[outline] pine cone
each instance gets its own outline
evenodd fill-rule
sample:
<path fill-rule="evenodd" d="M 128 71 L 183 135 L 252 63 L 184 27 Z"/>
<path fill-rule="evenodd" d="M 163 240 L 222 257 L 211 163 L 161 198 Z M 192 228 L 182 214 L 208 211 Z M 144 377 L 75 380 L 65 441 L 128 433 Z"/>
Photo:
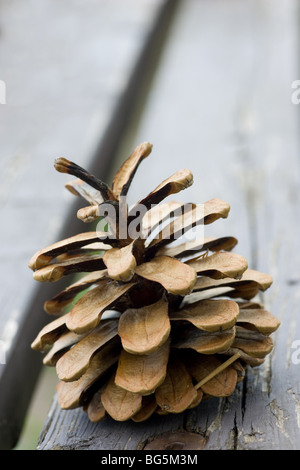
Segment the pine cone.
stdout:
<path fill-rule="evenodd" d="M 58 400 L 63 410 L 82 406 L 92 421 L 100 421 L 107 413 L 115 420 L 144 421 L 153 414 L 179 413 L 196 406 L 205 398 L 230 396 L 234 391 L 237 383 L 243 379 L 245 366 L 259 366 L 274 347 L 270 336 L 279 326 L 279 321 L 264 309 L 263 305 L 252 300 L 259 291 L 264 291 L 273 283 L 270 276 L 248 268 L 246 258 L 231 252 L 238 241 L 232 236 L 217 238 L 208 237 L 176 243 L 180 235 L 189 233 L 199 224 L 209 224 L 220 218 L 227 218 L 230 207 L 225 201 L 213 199 L 201 205 L 172 202 L 160 204 L 163 199 L 190 186 L 194 180 L 191 172 L 184 169 L 174 174 L 132 208 L 127 208 L 126 197 L 131 182 L 141 161 L 150 154 L 152 147 L 149 143 L 143 143 L 135 149 L 116 174 L 112 188 L 77 165 L 63 158 L 56 159 L 55 170 L 73 175 L 77 178 L 66 185 L 71 192 L 84 198 L 90 205 L 79 210 L 77 216 L 85 222 L 100 221 L 103 229 L 83 233 L 54 244 L 36 253 L 29 263 L 37 281 L 56 281 L 69 274 L 84 273 L 77 281 L 45 303 L 45 312 L 58 317 L 42 329 L 32 344 L 32 348 L 46 353 L 43 364 L 56 367 L 59 382 L 57 386 Z"/>

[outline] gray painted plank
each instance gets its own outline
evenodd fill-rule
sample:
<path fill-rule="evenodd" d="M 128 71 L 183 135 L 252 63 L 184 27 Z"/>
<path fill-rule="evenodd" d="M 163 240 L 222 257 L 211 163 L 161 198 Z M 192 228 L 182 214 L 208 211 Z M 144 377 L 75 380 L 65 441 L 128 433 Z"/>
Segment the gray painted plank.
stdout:
<path fill-rule="evenodd" d="M 65 178 L 53 170 L 53 159 L 62 154 L 106 178 L 121 134 L 126 126 L 131 109 L 132 94 L 142 76 L 141 71 L 162 10 L 168 2 L 164 0 L 129 0 L 125 3 L 120 1 L 70 0 L 62 3 L 49 0 L 38 1 L 2 0 L 0 4 L 1 16 L 0 25 L 1 29 L 0 48 L 1 79 L 6 83 L 6 104 L 1 104 L 0 149 L 1 284 L 0 341 L 1 348 L 0 381 L 0 448 L 14 446 L 42 360 L 30 350 L 30 344 L 40 328 L 48 319 L 42 311 L 43 302 L 61 286 L 42 287 L 33 281 L 32 274 L 27 266 L 28 260 L 39 249 L 55 241 L 85 229 L 82 225 L 76 224 L 76 204 L 73 197 L 64 188 Z"/>
<path fill-rule="evenodd" d="M 185 429 L 208 437 L 207 449 L 300 449 L 300 364 L 293 362 L 294 342 L 300 340 L 299 289 L 300 258 L 299 251 L 300 230 L 299 223 L 299 139 L 298 130 L 299 108 L 291 103 L 291 83 L 299 77 L 297 60 L 299 48 L 298 2 L 294 0 L 281 1 L 185 0 L 180 6 L 141 120 L 137 123 L 135 137 L 127 142 L 128 150 L 140 141 L 149 140 L 154 144 L 153 155 L 144 162 L 131 188 L 130 197 L 134 200 L 142 196 L 179 168 L 186 167 L 193 171 L 195 184 L 181 195 L 179 199 L 202 201 L 218 196 L 232 204 L 229 219 L 210 226 L 206 234 L 232 234 L 239 239 L 238 252 L 246 256 L 251 267 L 270 273 L 275 282 L 262 298 L 266 307 L 282 321 L 281 327 L 274 336 L 275 348 L 262 367 L 248 370 L 246 378 L 231 398 L 208 401 L 182 415 L 167 417 L 155 417 L 143 425 L 114 423 L 110 418 L 96 426 L 89 423 L 82 411 L 60 412 L 55 401 L 37 448 L 79 448 L 140 449 L 147 440 L 167 430 Z"/>

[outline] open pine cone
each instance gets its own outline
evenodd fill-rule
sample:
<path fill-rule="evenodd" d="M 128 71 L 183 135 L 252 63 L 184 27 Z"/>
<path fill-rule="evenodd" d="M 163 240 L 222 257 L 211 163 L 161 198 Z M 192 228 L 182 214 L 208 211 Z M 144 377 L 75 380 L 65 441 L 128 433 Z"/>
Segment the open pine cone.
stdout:
<path fill-rule="evenodd" d="M 84 198 L 90 205 L 78 211 L 77 216 L 85 222 L 107 221 L 106 229 L 82 233 L 49 246 L 34 255 L 29 264 L 37 281 L 56 281 L 69 274 L 86 273 L 74 283 L 45 303 L 45 312 L 58 317 L 42 329 L 32 344 L 32 348 L 46 353 L 43 364 L 56 367 L 59 382 L 57 388 L 59 405 L 65 410 L 82 406 L 92 421 L 100 421 L 107 413 L 115 420 L 144 421 L 153 414 L 178 413 L 198 405 L 203 398 L 230 396 L 234 391 L 237 383 L 243 379 L 245 366 L 259 366 L 274 345 L 270 336 L 279 326 L 279 321 L 258 303 L 250 300 L 260 291 L 264 291 L 273 283 L 270 276 L 248 268 L 246 258 L 231 252 L 238 241 L 233 237 L 195 239 L 177 243 L 179 236 L 200 224 L 209 224 L 220 218 L 226 218 L 230 208 L 226 202 L 214 198 L 201 205 L 172 202 L 158 204 L 165 198 L 190 186 L 194 180 L 190 170 L 181 170 L 163 182 L 153 191 L 132 208 L 127 208 L 126 197 L 131 182 L 141 161 L 150 154 L 152 147 L 148 142 L 137 147 L 115 175 L 112 188 L 77 165 L 63 158 L 56 159 L 55 168 L 60 172 L 71 174 L 77 178 L 66 185 L 71 192 Z"/>

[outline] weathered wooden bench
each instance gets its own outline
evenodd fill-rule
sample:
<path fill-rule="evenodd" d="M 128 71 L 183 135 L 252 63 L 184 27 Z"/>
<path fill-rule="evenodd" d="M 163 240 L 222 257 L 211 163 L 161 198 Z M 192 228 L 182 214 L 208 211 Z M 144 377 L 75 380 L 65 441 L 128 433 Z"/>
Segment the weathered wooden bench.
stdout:
<path fill-rule="evenodd" d="M 27 265 L 32 254 L 41 247 L 82 230 L 82 225 L 76 223 L 76 204 L 73 197 L 64 190 L 64 183 L 53 168 L 54 158 L 64 155 L 108 179 L 115 161 L 122 135 L 132 119 L 138 97 L 142 97 L 152 72 L 167 23 L 174 7 L 173 2 L 162 0 L 131 0 L 127 2 L 77 1 L 62 5 L 49 1 L 25 3 L 19 0 L 9 2 L 1 1 L 1 38 L 0 42 L 1 60 L 1 80 L 6 86 L 6 104 L 1 104 L 0 197 L 1 231 L 1 284 L 0 343 L 1 347 L 0 382 L 0 448 L 14 447 L 22 428 L 25 414 L 41 368 L 41 356 L 30 350 L 30 344 L 40 328 L 50 319 L 43 313 L 43 301 L 56 292 L 57 286 L 41 286 L 34 282 Z"/>
<path fill-rule="evenodd" d="M 279 1 L 198 0 L 142 2 L 130 0 L 130 7 L 140 5 L 133 15 L 116 9 L 107 27 L 113 28 L 126 17 L 131 33 L 145 35 L 137 51 L 133 45 L 128 53 L 133 63 L 111 73 L 114 79 L 120 73 L 125 81 L 124 89 L 113 92 L 105 120 L 96 102 L 84 116 L 79 106 L 78 122 L 65 124 L 58 111 L 69 112 L 74 105 L 74 94 L 80 95 L 75 79 L 67 97 L 49 118 L 60 125 L 40 128 L 42 124 L 36 121 L 34 153 L 30 169 L 36 176 L 34 183 L 25 168 L 26 159 L 25 138 L 20 138 L 18 163 L 25 166 L 14 180 L 14 167 L 4 166 L 10 178 L 0 195 L 12 192 L 7 208 L 2 207 L 2 218 L 6 211 L 23 226 L 17 234 L 14 223 L 5 228 L 4 277 L 2 295 L 4 326 L 15 320 L 16 332 L 12 338 L 6 365 L 0 366 L 0 448 L 14 446 L 40 366 L 41 357 L 29 350 L 28 345 L 46 319 L 40 312 L 43 300 L 52 294 L 43 287 L 32 292 L 30 273 L 26 272 L 26 262 L 36 249 L 52 242 L 54 235 L 74 234 L 78 226 L 73 225 L 75 207 L 65 199 L 60 179 L 49 171 L 54 154 L 69 154 L 80 164 L 87 161 L 90 168 L 108 178 L 120 161 L 116 141 L 121 144 L 122 158 L 128 155 L 137 143 L 148 140 L 154 144 L 152 156 L 143 163 L 144 178 L 136 178 L 129 192 L 133 202 L 155 187 L 165 177 L 183 167 L 191 168 L 195 183 L 182 197 L 201 202 L 217 196 L 231 204 L 229 219 L 209 228 L 209 235 L 225 232 L 239 239 L 238 251 L 247 258 L 250 266 L 272 275 L 275 283 L 262 297 L 265 306 L 282 322 L 274 337 L 275 347 L 262 366 L 247 370 L 246 376 L 232 397 L 209 400 L 182 414 L 170 416 L 154 416 L 144 423 L 119 423 L 108 418 L 94 425 L 82 410 L 61 411 L 55 397 L 36 449 L 95 449 L 118 450 L 144 449 L 153 441 L 155 449 L 190 448 L 221 449 L 300 449 L 300 365 L 299 276 L 300 268 L 299 185 L 300 181 L 298 120 L 300 108 L 292 98 L 292 83 L 299 78 L 298 59 L 299 6 L 297 0 Z M 89 128 L 92 109 L 96 114 L 97 148 L 83 147 L 81 134 Z M 145 70 L 157 51 L 157 45 L 161 51 L 154 78 L 147 92 L 137 95 L 138 88 L 146 83 Z M 90 18 L 87 12 L 82 21 L 88 39 L 85 47 L 95 47 Z M 11 138 L 5 137 L 7 161 L 12 144 Z M 142 108 L 139 114 L 133 104 L 142 96 Z M 83 46 L 79 51 L 83 64 L 87 55 Z M 168 36 L 161 37 L 170 19 Z M 97 10 L 96 3 L 90 2 L 90 8 Z M 79 8 L 73 10 L 75 23 Z M 109 162 L 103 156 L 117 157 Z"/>

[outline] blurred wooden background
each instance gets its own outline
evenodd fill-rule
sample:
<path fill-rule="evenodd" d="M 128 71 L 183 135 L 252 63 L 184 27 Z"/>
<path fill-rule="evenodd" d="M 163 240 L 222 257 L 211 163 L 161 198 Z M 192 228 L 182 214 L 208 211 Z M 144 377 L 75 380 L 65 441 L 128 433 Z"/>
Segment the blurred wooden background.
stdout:
<path fill-rule="evenodd" d="M 265 305 L 283 323 L 274 336 L 275 348 L 262 367 L 248 371 L 246 379 L 231 398 L 210 401 L 182 415 L 152 418 L 149 423 L 114 423 L 110 419 L 93 426 L 81 410 L 61 412 L 54 401 L 38 444 L 39 449 L 68 448 L 141 449 L 148 438 L 169 430 L 186 430 L 208 437 L 207 449 L 300 449 L 300 371 L 295 346 L 300 339 L 299 300 L 300 266 L 299 235 L 299 106 L 292 102 L 292 83 L 299 78 L 299 2 L 272 0 L 133 0 L 43 1 L 0 0 L 0 79 L 6 83 L 6 104 L 0 105 L 0 145 L 1 283 L 0 341 L 5 347 L 6 364 L 0 364 L 0 449 L 15 446 L 40 371 L 41 357 L 30 351 L 29 345 L 46 318 L 42 311 L 43 302 L 57 286 L 47 288 L 35 285 L 27 261 L 36 250 L 78 230 L 74 201 L 64 190 L 65 181 L 52 168 L 54 158 L 63 155 L 94 171 L 109 182 L 116 169 L 138 143 L 147 140 L 154 144 L 152 155 L 142 165 L 130 190 L 129 202 L 133 202 L 150 191 L 166 177 L 183 167 L 190 168 L 194 175 L 194 185 L 181 195 L 183 199 L 203 202 L 213 197 L 224 199 L 231 204 L 230 218 L 209 228 L 209 234 L 230 234 L 238 238 L 237 252 L 247 257 L 250 267 L 272 274 L 275 283 L 263 298 Z"/>

